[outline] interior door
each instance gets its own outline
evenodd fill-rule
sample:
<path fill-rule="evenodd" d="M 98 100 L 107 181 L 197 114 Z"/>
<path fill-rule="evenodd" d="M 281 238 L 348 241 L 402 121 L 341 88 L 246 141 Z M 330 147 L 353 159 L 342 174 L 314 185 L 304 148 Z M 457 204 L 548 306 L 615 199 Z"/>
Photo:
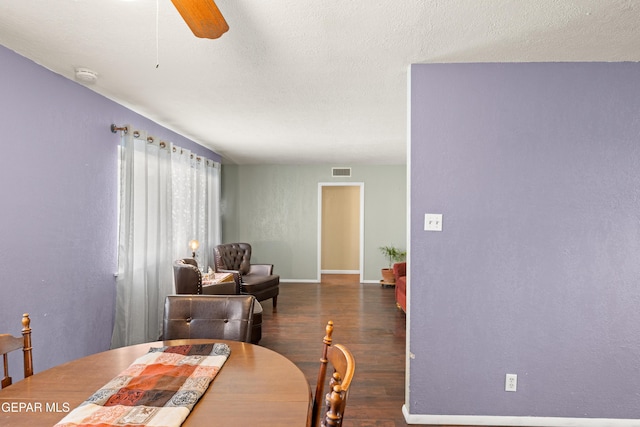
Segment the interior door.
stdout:
<path fill-rule="evenodd" d="M 320 192 L 321 201 L 320 218 L 320 246 L 319 250 L 320 256 L 320 274 L 359 274 L 362 281 L 362 253 L 361 249 L 362 235 L 362 185 L 357 184 L 321 185 Z"/>

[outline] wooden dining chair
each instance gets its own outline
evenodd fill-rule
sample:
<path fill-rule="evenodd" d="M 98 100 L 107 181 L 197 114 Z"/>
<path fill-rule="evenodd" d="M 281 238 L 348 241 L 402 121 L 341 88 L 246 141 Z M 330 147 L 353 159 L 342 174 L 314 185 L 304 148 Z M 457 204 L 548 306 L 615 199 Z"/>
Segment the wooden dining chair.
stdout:
<path fill-rule="evenodd" d="M 332 344 L 333 321 L 328 321 L 326 328 L 326 334 L 323 340 L 323 348 L 313 405 L 308 424 L 312 427 L 332 427 L 341 426 L 350 386 L 355 372 L 355 360 L 351 352 L 344 346 L 340 344 Z M 330 364 L 333 371 L 331 377 L 327 380 L 327 368 Z M 329 391 L 324 395 L 324 388 L 328 380 Z"/>
<path fill-rule="evenodd" d="M 22 348 L 24 360 L 24 376 L 25 378 L 33 375 L 32 349 L 31 342 L 31 331 L 29 313 L 24 313 L 22 319 L 22 337 L 15 337 L 10 334 L 0 334 L 0 353 L 3 357 L 4 372 L 4 376 L 1 381 L 0 388 L 4 388 L 12 384 L 12 379 L 9 375 L 8 364 L 8 353 Z"/>

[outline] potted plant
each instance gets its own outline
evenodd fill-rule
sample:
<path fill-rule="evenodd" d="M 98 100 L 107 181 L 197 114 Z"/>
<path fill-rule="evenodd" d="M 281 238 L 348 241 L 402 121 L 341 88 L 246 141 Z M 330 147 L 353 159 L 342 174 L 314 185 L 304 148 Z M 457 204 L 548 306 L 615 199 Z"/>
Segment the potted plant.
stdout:
<path fill-rule="evenodd" d="M 380 250 L 388 261 L 388 268 L 384 268 L 381 270 L 383 278 L 381 282 L 383 284 L 395 284 L 395 278 L 393 274 L 393 264 L 396 262 L 404 261 L 406 256 L 406 251 L 402 251 L 394 246 L 384 246 L 379 248 Z"/>

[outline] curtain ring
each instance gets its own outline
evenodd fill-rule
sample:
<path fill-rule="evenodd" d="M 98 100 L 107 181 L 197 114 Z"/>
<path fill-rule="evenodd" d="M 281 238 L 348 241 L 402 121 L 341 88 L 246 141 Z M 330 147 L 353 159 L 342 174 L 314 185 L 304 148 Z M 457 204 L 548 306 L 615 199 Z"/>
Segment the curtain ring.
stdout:
<path fill-rule="evenodd" d="M 140 136 L 140 132 L 136 130 L 136 131 L 133 132 L 133 136 L 136 138 L 139 138 Z"/>
<path fill-rule="evenodd" d="M 166 143 L 163 141 L 161 141 L 159 145 L 161 147 L 159 148 L 164 148 L 166 147 Z"/>
<path fill-rule="evenodd" d="M 147 136 L 147 142 L 151 144 L 155 141 L 154 140 L 153 137 L 149 136 L 148 138 Z"/>

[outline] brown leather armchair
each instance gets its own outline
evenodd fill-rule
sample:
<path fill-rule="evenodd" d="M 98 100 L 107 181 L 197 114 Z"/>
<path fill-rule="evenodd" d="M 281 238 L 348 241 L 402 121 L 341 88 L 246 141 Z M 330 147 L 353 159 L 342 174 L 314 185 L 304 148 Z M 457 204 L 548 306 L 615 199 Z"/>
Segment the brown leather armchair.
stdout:
<path fill-rule="evenodd" d="M 190 258 L 186 258 L 175 261 L 173 265 L 175 289 L 177 294 L 219 295 L 225 295 L 240 294 L 239 285 L 235 282 L 226 282 L 210 284 L 202 284 L 202 274 L 198 268 L 194 259 Z"/>
<path fill-rule="evenodd" d="M 255 298 L 248 295 L 171 295 L 166 297 L 164 310 L 163 327 L 163 340 L 200 338 L 205 339 L 224 339 L 247 342 L 251 342 L 252 321 Z"/>
<path fill-rule="evenodd" d="M 202 284 L 202 275 L 194 259 L 190 258 L 186 258 L 175 261 L 173 265 L 176 294 L 209 295 L 240 295 L 239 283 L 235 281 L 210 284 Z M 251 343 L 258 344 L 261 339 L 262 333 L 262 327 L 263 307 L 256 299 L 253 311 Z"/>
<path fill-rule="evenodd" d="M 220 272 L 228 272 L 233 273 L 235 279 L 239 284 L 241 293 L 255 296 L 258 301 L 262 301 L 273 298 L 273 308 L 276 309 L 279 290 L 279 275 L 273 275 L 273 264 L 251 264 L 251 257 L 252 249 L 250 244 L 246 243 L 229 243 L 219 245 L 214 248 L 214 259 L 215 271 Z"/>

